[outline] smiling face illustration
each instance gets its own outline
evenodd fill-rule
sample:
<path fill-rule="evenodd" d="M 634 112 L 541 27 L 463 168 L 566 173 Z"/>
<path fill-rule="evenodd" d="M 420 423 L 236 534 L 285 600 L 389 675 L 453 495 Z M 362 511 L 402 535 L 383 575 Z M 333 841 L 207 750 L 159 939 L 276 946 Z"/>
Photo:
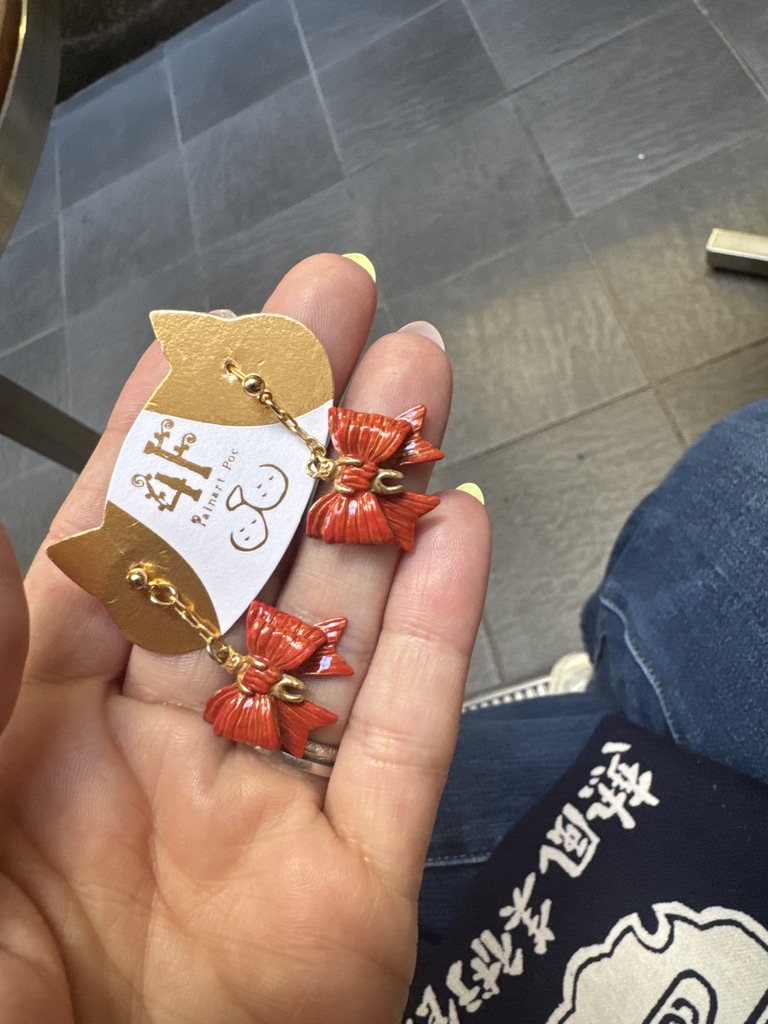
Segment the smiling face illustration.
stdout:
<path fill-rule="evenodd" d="M 268 526 L 264 513 L 274 510 L 282 501 L 288 491 L 288 481 L 284 472 L 278 467 L 272 464 L 262 464 L 249 483 L 247 497 L 241 485 L 236 486 L 226 498 L 226 508 L 234 517 L 234 526 L 230 535 L 230 542 L 235 549 L 242 551 L 253 551 L 263 546 L 267 541 L 269 534 Z"/>
<path fill-rule="evenodd" d="M 603 944 L 582 949 L 571 958 L 564 980 L 564 1000 L 546 1024 L 613 1024 L 618 1019 L 624 1024 L 764 1024 L 768 1021 L 768 934 L 758 922 L 738 911 L 715 907 L 698 912 L 678 903 L 655 905 L 656 928 L 647 931 L 637 914 L 619 920 Z"/>

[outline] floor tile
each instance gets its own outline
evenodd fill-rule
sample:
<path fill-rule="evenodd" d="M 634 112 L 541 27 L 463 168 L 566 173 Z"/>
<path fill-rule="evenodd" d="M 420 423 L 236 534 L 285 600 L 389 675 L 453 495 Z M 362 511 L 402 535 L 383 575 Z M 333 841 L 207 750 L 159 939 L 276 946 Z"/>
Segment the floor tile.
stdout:
<path fill-rule="evenodd" d="M 341 253 L 368 250 L 348 189 L 339 183 L 267 219 L 245 232 L 229 237 L 202 253 L 203 268 L 213 308 L 230 308 L 241 313 L 258 311 L 286 271 L 309 254 L 328 251 Z"/>
<path fill-rule="evenodd" d="M 349 53 L 362 48 L 380 36 L 395 29 L 433 4 L 435 0 L 379 0 L 374 4 L 361 4 L 359 0 L 296 0 L 296 6 L 309 51 L 316 67 L 321 68 L 334 62 Z"/>
<path fill-rule="evenodd" d="M 394 320 L 387 304 L 380 302 L 375 315 L 369 338 L 369 344 L 373 342 L 387 334 L 396 332 L 404 324 L 396 323 Z"/>
<path fill-rule="evenodd" d="M 768 395 L 768 342 L 764 342 L 687 372 L 660 385 L 659 391 L 687 442 L 691 443 L 712 424 L 734 410 Z"/>
<path fill-rule="evenodd" d="M 261 0 L 211 27 L 206 33 L 189 38 L 185 35 L 167 45 L 167 49 L 182 139 L 186 140 L 308 73 L 308 66 L 287 0 Z"/>
<path fill-rule="evenodd" d="M 503 93 L 503 86 L 460 1 L 447 0 L 441 6 L 422 15 L 370 45 L 320 72 L 319 79 L 347 172 L 358 169 L 487 104 Z"/>
<path fill-rule="evenodd" d="M 70 407 L 70 391 L 69 368 L 65 330 L 63 326 L 47 334 L 27 343 L 20 348 L 0 357 L 0 374 L 64 411 L 68 411 Z M 11 445 L 15 472 L 32 470 L 38 466 L 41 456 L 20 445 L 7 441 Z M 0 466 L 2 463 L 2 453 L 0 453 Z"/>
<path fill-rule="evenodd" d="M 393 313 L 402 323 L 420 316 L 433 321 L 443 334 L 454 369 L 454 402 L 444 448 L 449 462 L 467 457 L 646 384 L 625 335 L 614 314 L 606 292 L 588 260 L 574 229 L 569 228 L 429 290 L 391 302 Z"/>
<path fill-rule="evenodd" d="M 175 266 L 161 270 L 152 277 L 132 282 L 96 306 L 69 320 L 67 327 L 67 339 L 71 379 L 71 414 L 98 431 L 103 431 L 114 404 L 126 380 L 140 357 L 154 338 L 148 314 L 155 309 L 207 310 L 211 308 L 203 283 L 197 259 L 192 257 Z"/>
<path fill-rule="evenodd" d="M 440 486 L 454 486 L 469 478 L 482 487 L 494 532 L 491 574 L 485 621 L 500 664 L 504 682 L 522 681 L 547 672 L 561 655 L 580 648 L 579 609 L 599 581 L 617 532 L 636 503 L 659 481 L 677 457 L 681 448 L 652 393 L 645 391 L 459 466 L 438 469 Z"/>
<path fill-rule="evenodd" d="M 660 379 L 768 336 L 768 285 L 764 280 L 706 269 L 704 248 L 711 229 L 716 226 L 768 234 L 768 181 L 764 172 L 768 158 L 768 136 L 764 136 L 714 156 L 579 222 L 579 230 L 610 287 L 641 363 L 652 380 Z"/>
<path fill-rule="evenodd" d="M 58 408 L 66 411 L 69 407 L 69 373 L 65 330 L 63 325 L 49 333 L 25 344 L 21 347 L 0 357 L 0 374 Z"/>
<path fill-rule="evenodd" d="M 35 175 L 12 235 L 13 242 L 32 230 L 57 217 L 59 212 L 59 204 L 56 171 L 56 148 L 55 127 L 50 128 Z"/>
<path fill-rule="evenodd" d="M 7 474 L 3 474 L 3 481 L 0 485 L 0 519 L 8 532 L 22 571 L 26 572 L 33 558 L 46 536 L 52 520 L 75 482 L 76 474 L 36 455 L 37 465 L 33 471 L 17 473 L 9 478 Z M 4 448 L 13 443 L 4 440 Z M 4 461 L 0 452 L 0 462 Z"/>
<path fill-rule="evenodd" d="M 159 52 L 151 63 L 142 62 L 133 74 L 122 76 L 111 88 L 101 89 L 84 96 L 81 102 L 73 101 L 63 108 L 57 120 L 62 207 L 66 207 L 125 174 L 158 158 L 177 147 L 166 65 Z"/>
<path fill-rule="evenodd" d="M 208 12 L 175 33 L 169 33 L 166 37 L 165 47 L 173 47 L 177 45 L 184 45 L 199 38 L 205 38 L 232 18 L 249 8 L 258 5 L 265 0 L 211 0 L 204 5 Z"/>
<path fill-rule="evenodd" d="M 575 3 L 570 0 L 467 0 L 493 60 L 507 88 L 514 89 L 592 49 L 638 23 L 679 4 L 679 0 L 645 0 L 641 5 L 631 0 L 592 0 L 588 3 Z"/>
<path fill-rule="evenodd" d="M 342 175 L 317 95 L 311 80 L 305 77 L 190 140 L 185 147 L 196 226 L 201 247 L 205 248 L 257 224 L 339 181 Z"/>
<path fill-rule="evenodd" d="M 146 278 L 183 259 L 194 250 L 194 245 L 186 184 L 179 153 L 174 152 L 121 178 L 63 212 L 63 230 L 65 261 L 65 281 L 68 315 L 73 316 L 94 305 L 132 281 Z"/>
<path fill-rule="evenodd" d="M 768 6 L 761 0 L 707 0 L 706 7 L 708 16 L 724 34 L 728 41 L 761 80 L 768 89 Z"/>
<path fill-rule="evenodd" d="M 469 669 L 465 693 L 467 697 L 493 689 L 501 685 L 501 679 L 493 658 L 485 626 L 481 624 L 476 643 L 473 652 Z"/>
<path fill-rule="evenodd" d="M 0 353 L 19 346 L 23 342 L 47 332 L 63 324 L 64 310 L 61 281 L 59 231 L 58 219 L 54 219 L 11 243 L 0 256 L 0 308 L 3 312 L 2 328 L 0 332 Z"/>
<path fill-rule="evenodd" d="M 580 215 L 598 208 L 760 130 L 765 124 L 765 101 L 728 48 L 691 2 L 672 13 L 645 23 L 523 89 L 518 95 L 525 117 L 573 212 Z"/>
<path fill-rule="evenodd" d="M 355 174 L 350 180 L 371 240 L 371 257 L 378 268 L 380 284 L 387 296 L 418 290 L 557 228 L 570 219 L 566 206 L 529 140 L 510 100 L 502 100 L 408 149 Z"/>

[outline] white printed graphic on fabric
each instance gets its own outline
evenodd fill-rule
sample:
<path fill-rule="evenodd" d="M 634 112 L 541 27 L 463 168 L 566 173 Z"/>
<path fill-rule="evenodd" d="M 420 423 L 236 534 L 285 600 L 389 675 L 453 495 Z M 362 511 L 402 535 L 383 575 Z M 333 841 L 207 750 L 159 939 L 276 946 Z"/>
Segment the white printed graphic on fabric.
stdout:
<path fill-rule="evenodd" d="M 608 740 L 601 748 L 602 754 L 611 756 L 608 765 L 597 765 L 591 770 L 589 782 L 580 789 L 574 801 L 563 806 L 539 851 L 539 874 L 534 871 L 527 875 L 522 886 L 513 886 L 511 903 L 500 908 L 497 915 L 505 922 L 500 935 L 488 928 L 469 943 L 474 957 L 456 960 L 448 970 L 444 985 L 449 995 L 443 1002 L 432 985 L 427 986 L 413 1018 L 407 1018 L 403 1024 L 421 1024 L 459 1024 L 479 1011 L 484 1004 L 500 995 L 505 976 L 515 977 L 525 973 L 526 955 L 521 945 L 526 935 L 535 956 L 545 956 L 556 939 L 550 920 L 553 908 L 553 899 L 541 897 L 539 891 L 550 880 L 543 878 L 552 864 L 558 866 L 571 878 L 578 878 L 592 862 L 600 843 L 599 829 L 606 820 L 626 830 L 634 830 L 637 823 L 628 808 L 656 808 L 661 801 L 652 791 L 653 770 L 642 770 L 638 762 L 631 764 L 624 757 L 632 749 L 629 743 Z M 697 1018 L 689 1019 L 659 1017 L 659 1024 L 705 1024 Z M 574 804 L 576 799 L 588 804 L 585 813 Z M 748 1024 L 768 1024 L 762 1017 L 749 1020 Z M 588 818 L 595 821 L 595 828 L 588 823 Z"/>
<path fill-rule="evenodd" d="M 628 743 L 614 742 L 604 744 L 603 753 L 613 754 L 608 766 L 597 765 L 590 773 L 590 782 L 579 791 L 579 798 L 589 799 L 597 792 L 599 799 L 593 802 L 587 810 L 586 817 L 590 820 L 597 818 L 606 820 L 616 816 L 625 829 L 635 829 L 636 820 L 627 807 L 636 808 L 643 804 L 657 807 L 658 799 L 649 791 L 653 781 L 652 771 L 641 772 L 638 762 L 629 765 L 620 756 L 631 748 Z"/>
<path fill-rule="evenodd" d="M 556 863 L 572 878 L 579 877 L 590 863 L 596 851 L 600 841 L 598 836 L 590 826 L 582 813 L 573 804 L 567 803 L 557 817 L 554 826 L 546 833 L 548 842 L 542 845 L 539 852 L 539 869 L 544 875 L 552 862 Z"/>
<path fill-rule="evenodd" d="M 636 913 L 619 920 L 602 944 L 583 948 L 570 959 L 564 979 L 564 1000 L 546 1024 L 647 1024 L 768 1024 L 768 931 L 745 913 L 713 906 L 699 913 L 677 902 L 655 904 L 656 929 L 648 932 Z"/>
<path fill-rule="evenodd" d="M 140 413 L 122 447 L 109 487 L 108 500 L 150 529 L 187 561 L 204 585 L 216 611 L 221 632 L 232 625 L 270 577 L 296 531 L 315 483 L 305 470 L 310 456 L 304 444 L 281 424 L 239 426 L 204 423 L 145 410 Z M 310 434 L 322 440 L 326 439 L 328 403 L 299 417 L 298 422 Z"/>
<path fill-rule="evenodd" d="M 556 938 L 548 924 L 552 905 L 552 899 L 545 899 L 536 911 L 532 905 L 533 890 L 537 880 L 536 872 L 531 872 L 527 877 L 522 888 L 517 887 L 513 888 L 512 904 L 499 909 L 499 917 L 506 918 L 505 931 L 513 931 L 521 926 L 525 928 L 529 936 L 534 942 L 534 951 L 539 955 L 546 953 L 550 942 Z"/>

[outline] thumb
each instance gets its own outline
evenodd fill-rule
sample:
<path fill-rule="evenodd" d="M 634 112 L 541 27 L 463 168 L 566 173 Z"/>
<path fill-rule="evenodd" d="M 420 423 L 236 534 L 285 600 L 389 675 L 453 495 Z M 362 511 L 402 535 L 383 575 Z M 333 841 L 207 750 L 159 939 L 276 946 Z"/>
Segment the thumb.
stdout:
<path fill-rule="evenodd" d="M 0 524 L 0 733 L 4 730 L 11 716 L 18 694 L 27 653 L 29 628 L 27 604 L 21 575 L 12 545 L 4 528 Z"/>

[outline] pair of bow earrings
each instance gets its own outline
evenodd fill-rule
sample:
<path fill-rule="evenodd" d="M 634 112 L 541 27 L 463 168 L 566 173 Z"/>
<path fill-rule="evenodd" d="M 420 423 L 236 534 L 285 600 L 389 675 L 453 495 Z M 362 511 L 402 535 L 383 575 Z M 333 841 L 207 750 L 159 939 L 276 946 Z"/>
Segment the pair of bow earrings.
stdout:
<path fill-rule="evenodd" d="M 271 410 L 279 421 L 302 440 L 310 451 L 307 474 L 333 486 L 309 508 L 307 534 L 330 543 L 373 544 L 397 544 L 406 551 L 413 547 L 416 521 L 439 503 L 438 497 L 405 491 L 401 467 L 435 461 L 444 455 L 420 435 L 426 408 L 422 404 L 394 418 L 336 407 L 329 410 L 329 429 L 337 457 L 329 457 L 325 445 L 307 433 L 277 401 L 260 375 L 245 372 L 230 358 L 224 368 L 241 382 L 244 392 Z M 348 620 L 340 617 L 313 625 L 256 600 L 249 607 L 246 623 L 247 656 L 239 655 L 221 642 L 209 652 L 236 680 L 210 695 L 203 714 L 217 735 L 271 751 L 283 751 L 304 760 L 310 731 L 337 722 L 337 715 L 305 698 L 306 686 L 300 676 L 349 675 L 354 671 L 335 649 Z M 189 614 L 179 598 L 167 599 L 172 587 L 162 581 L 150 581 L 140 571 L 135 573 L 132 585 L 155 592 L 157 604 L 171 604 Z"/>

